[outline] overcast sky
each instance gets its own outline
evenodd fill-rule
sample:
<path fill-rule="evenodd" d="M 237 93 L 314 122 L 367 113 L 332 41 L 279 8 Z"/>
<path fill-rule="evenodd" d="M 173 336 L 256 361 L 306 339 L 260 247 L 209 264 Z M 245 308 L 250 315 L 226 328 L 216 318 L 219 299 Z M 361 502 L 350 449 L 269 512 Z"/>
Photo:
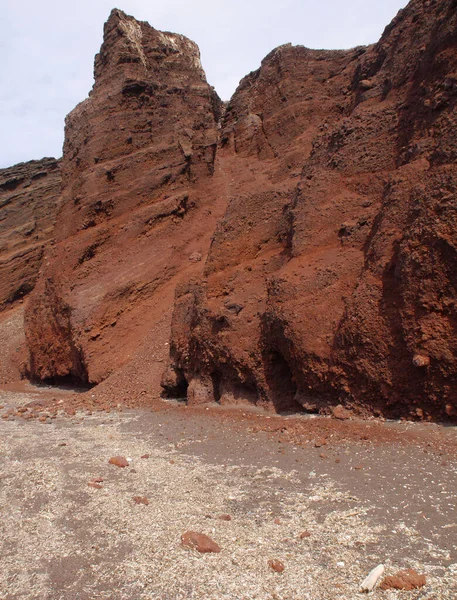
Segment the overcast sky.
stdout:
<path fill-rule="evenodd" d="M 407 4 L 406 0 L 254 0 L 106 0 L 3 0 L 0 15 L 0 133 L 0 168 L 35 158 L 61 155 L 65 115 L 79 102 L 85 98 L 92 86 L 93 59 L 101 44 L 103 25 L 113 7 L 119 8 L 141 20 L 147 21 L 155 28 L 184 34 L 199 44 L 208 80 L 224 100 L 229 99 L 241 78 L 258 67 L 263 57 L 275 47 L 288 42 L 314 48 L 347 48 L 377 41 L 385 27 L 400 9 Z"/>

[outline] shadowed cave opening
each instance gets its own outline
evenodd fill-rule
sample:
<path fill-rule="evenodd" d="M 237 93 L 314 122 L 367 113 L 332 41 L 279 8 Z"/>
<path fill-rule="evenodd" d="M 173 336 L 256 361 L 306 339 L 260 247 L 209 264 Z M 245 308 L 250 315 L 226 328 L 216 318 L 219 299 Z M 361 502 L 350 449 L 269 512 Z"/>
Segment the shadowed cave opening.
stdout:
<path fill-rule="evenodd" d="M 277 350 L 269 350 L 264 353 L 264 362 L 265 374 L 269 390 L 270 398 L 275 408 L 279 412 L 303 412 L 303 408 L 295 399 L 297 388 L 292 371 L 289 364 L 281 352 Z"/>

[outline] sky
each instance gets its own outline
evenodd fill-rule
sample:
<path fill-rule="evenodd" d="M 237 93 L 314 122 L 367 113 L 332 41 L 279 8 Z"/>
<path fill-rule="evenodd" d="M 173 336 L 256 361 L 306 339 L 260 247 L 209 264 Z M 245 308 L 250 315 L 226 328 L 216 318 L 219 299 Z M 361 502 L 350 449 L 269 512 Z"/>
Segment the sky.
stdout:
<path fill-rule="evenodd" d="M 228 100 L 235 90 L 241 78 L 259 67 L 261 60 L 274 48 L 285 43 L 299 44 L 312 48 L 346 48 L 377 42 L 384 28 L 408 1 L 401 0 L 223 0 L 67 0 L 1 0 L 0 20 L 0 168 L 24 161 L 50 156 L 61 157 L 65 115 L 86 98 L 93 84 L 93 60 L 102 42 L 103 25 L 112 8 L 118 8 L 140 20 L 147 21 L 157 29 L 184 34 L 199 45 L 203 64 L 209 83 L 214 86 L 223 100 Z"/>

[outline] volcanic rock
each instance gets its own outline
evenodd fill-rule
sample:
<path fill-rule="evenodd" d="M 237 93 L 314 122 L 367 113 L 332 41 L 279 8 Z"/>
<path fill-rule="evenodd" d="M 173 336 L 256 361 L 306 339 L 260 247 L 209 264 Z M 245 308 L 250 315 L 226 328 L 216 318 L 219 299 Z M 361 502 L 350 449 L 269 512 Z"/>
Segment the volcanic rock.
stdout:
<path fill-rule="evenodd" d="M 383 590 L 393 589 L 409 591 L 420 588 L 426 585 L 426 579 L 424 575 L 420 575 L 413 569 L 407 569 L 407 570 L 398 572 L 396 575 L 384 578 L 379 587 Z"/>
<path fill-rule="evenodd" d="M 217 218 L 225 206 L 223 193 L 220 200 L 207 188 L 218 178 L 213 178 L 221 103 L 213 89 L 207 84 L 196 45 L 182 35 L 161 32 L 115 9 L 105 26 L 103 45 L 95 60 L 95 84 L 89 96 L 67 116 L 62 164 L 62 208 L 58 217 L 54 247 L 48 250 L 37 288 L 26 310 L 25 324 L 29 355 L 29 377 L 40 380 L 64 380 L 98 383 L 128 363 L 131 355 L 143 347 L 150 357 L 150 347 L 161 334 L 162 345 L 156 352 L 165 357 L 168 330 L 157 332 L 158 323 L 168 320 L 177 275 L 201 270 L 198 262 L 190 262 L 187 257 L 196 252 L 206 255 Z"/>
<path fill-rule="evenodd" d="M 212 540 L 211 538 L 204 534 L 199 533 L 190 531 L 186 531 L 181 537 L 181 542 L 184 547 L 195 550 L 201 553 L 219 553 L 221 550 L 217 543 Z"/>
<path fill-rule="evenodd" d="M 274 571 L 278 573 L 282 573 L 283 572 L 285 568 L 284 564 L 280 561 L 276 559 L 268 560 L 268 564 L 270 568 Z"/>
<path fill-rule="evenodd" d="M 40 274 L 26 310 L 25 323 L 29 352 L 28 375 L 44 381 L 70 380 L 93 384 L 105 381 L 114 394 L 124 394 L 126 387 L 157 392 L 161 374 L 165 394 L 187 398 L 189 403 L 253 403 L 279 411 L 309 411 L 330 414 L 334 407 L 387 416 L 453 418 L 457 404 L 457 259 L 456 196 L 457 14 L 454 0 L 412 0 L 388 26 L 377 44 L 343 51 L 314 50 L 288 44 L 271 51 L 257 70 L 244 78 L 226 107 L 206 81 L 196 45 L 181 35 L 161 32 L 114 9 L 105 27 L 103 45 L 95 61 L 95 83 L 90 95 L 67 117 L 62 173 L 62 206 L 57 219 L 54 245 L 47 247 Z"/>
<path fill-rule="evenodd" d="M 21 163 L 0 171 L 0 309 L 27 295 L 34 287 L 40 268 L 45 249 L 52 239 L 55 219 L 60 203 L 61 176 L 58 161 L 52 158 Z"/>
<path fill-rule="evenodd" d="M 453 325 L 457 317 L 456 231 L 457 143 L 455 136 L 457 92 L 457 14 L 453 0 L 411 1 L 385 30 L 378 44 L 346 51 L 317 51 L 298 46 L 280 46 L 265 58 L 260 68 L 243 79 L 228 105 L 220 136 L 218 163 L 232 183 L 226 213 L 217 226 L 202 277 L 177 286 L 168 369 L 179 374 L 180 388 L 188 387 L 188 402 L 223 401 L 226 394 L 279 410 L 299 411 L 308 406 L 325 413 L 336 404 L 358 406 L 361 412 L 416 417 L 417 401 L 433 417 L 442 419 L 457 402 L 457 342 Z M 237 315 L 227 309 L 228 303 L 245 307 Z M 428 368 L 417 367 L 417 356 L 427 357 Z"/>
<path fill-rule="evenodd" d="M 129 463 L 125 457 L 119 456 L 114 456 L 116 457 L 111 457 L 108 462 L 113 465 L 123 468 L 129 466 Z"/>

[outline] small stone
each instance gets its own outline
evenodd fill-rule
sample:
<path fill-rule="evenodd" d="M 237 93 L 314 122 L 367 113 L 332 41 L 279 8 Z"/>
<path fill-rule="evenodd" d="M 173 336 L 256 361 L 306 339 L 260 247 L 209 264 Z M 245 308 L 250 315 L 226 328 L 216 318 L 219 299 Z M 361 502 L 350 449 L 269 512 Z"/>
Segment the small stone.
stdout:
<path fill-rule="evenodd" d="M 42 422 L 45 423 L 47 421 L 47 417 L 43 416 L 40 416 L 38 420 L 40 421 L 38 422 Z"/>
<path fill-rule="evenodd" d="M 332 409 L 332 413 L 333 417 L 339 420 L 347 420 L 351 419 L 351 412 L 346 409 L 340 404 L 341 405 L 338 405 Z"/>
<path fill-rule="evenodd" d="M 125 467 L 129 466 L 129 464 L 126 458 L 121 456 L 114 456 L 116 457 L 111 457 L 109 460 L 109 464 L 111 464 L 121 468 L 125 468 Z"/>
<path fill-rule="evenodd" d="M 150 458 L 150 455 L 149 454 L 145 454 L 141 456 L 141 459 L 146 459 Z"/>
<path fill-rule="evenodd" d="M 281 524 L 281 520 L 279 518 L 275 518 L 274 521 L 274 522 L 276 525 L 280 525 Z"/>
<path fill-rule="evenodd" d="M 218 519 L 224 521 L 231 521 L 232 519 L 231 515 L 227 514 L 223 514 L 218 516 Z"/>
<path fill-rule="evenodd" d="M 269 567 L 274 571 L 278 573 L 282 573 L 283 572 L 285 568 L 284 564 L 280 561 L 276 559 L 272 559 L 274 560 L 269 560 L 268 563 Z"/>
<path fill-rule="evenodd" d="M 67 443 L 63 442 L 62 442 L 57 445 L 60 447 L 68 446 L 67 445 Z"/>
<path fill-rule="evenodd" d="M 90 487 L 97 489 L 102 489 L 103 486 L 98 483 L 94 481 L 89 481 L 87 485 Z"/>
<path fill-rule="evenodd" d="M 303 531 L 299 536 L 300 539 L 303 539 L 311 537 L 311 533 L 307 531 Z"/>
<path fill-rule="evenodd" d="M 367 79 L 363 80 L 362 79 L 359 83 L 360 88 L 363 90 L 368 90 L 372 88 L 373 88 L 373 82 Z"/>
<path fill-rule="evenodd" d="M 201 553 L 219 553 L 221 550 L 217 543 L 212 540 L 211 538 L 204 534 L 199 533 L 190 531 L 188 531 L 181 535 L 181 542 L 184 547 L 195 550 Z"/>
<path fill-rule="evenodd" d="M 415 367 L 420 368 L 428 367 L 430 364 L 430 359 L 429 357 L 425 355 L 415 354 L 413 358 L 413 363 Z"/>
<path fill-rule="evenodd" d="M 149 501 L 147 497 L 145 497 L 135 496 L 134 498 L 133 496 L 133 501 L 137 504 L 149 505 Z"/>
<path fill-rule="evenodd" d="M 446 404 L 445 409 L 446 415 L 450 417 L 457 416 L 457 408 L 450 404 Z"/>
<path fill-rule="evenodd" d="M 385 577 L 379 587 L 383 590 L 393 589 L 409 591 L 420 588 L 426 585 L 426 579 L 424 575 L 419 575 L 413 568 L 398 572 L 397 575 Z"/>

